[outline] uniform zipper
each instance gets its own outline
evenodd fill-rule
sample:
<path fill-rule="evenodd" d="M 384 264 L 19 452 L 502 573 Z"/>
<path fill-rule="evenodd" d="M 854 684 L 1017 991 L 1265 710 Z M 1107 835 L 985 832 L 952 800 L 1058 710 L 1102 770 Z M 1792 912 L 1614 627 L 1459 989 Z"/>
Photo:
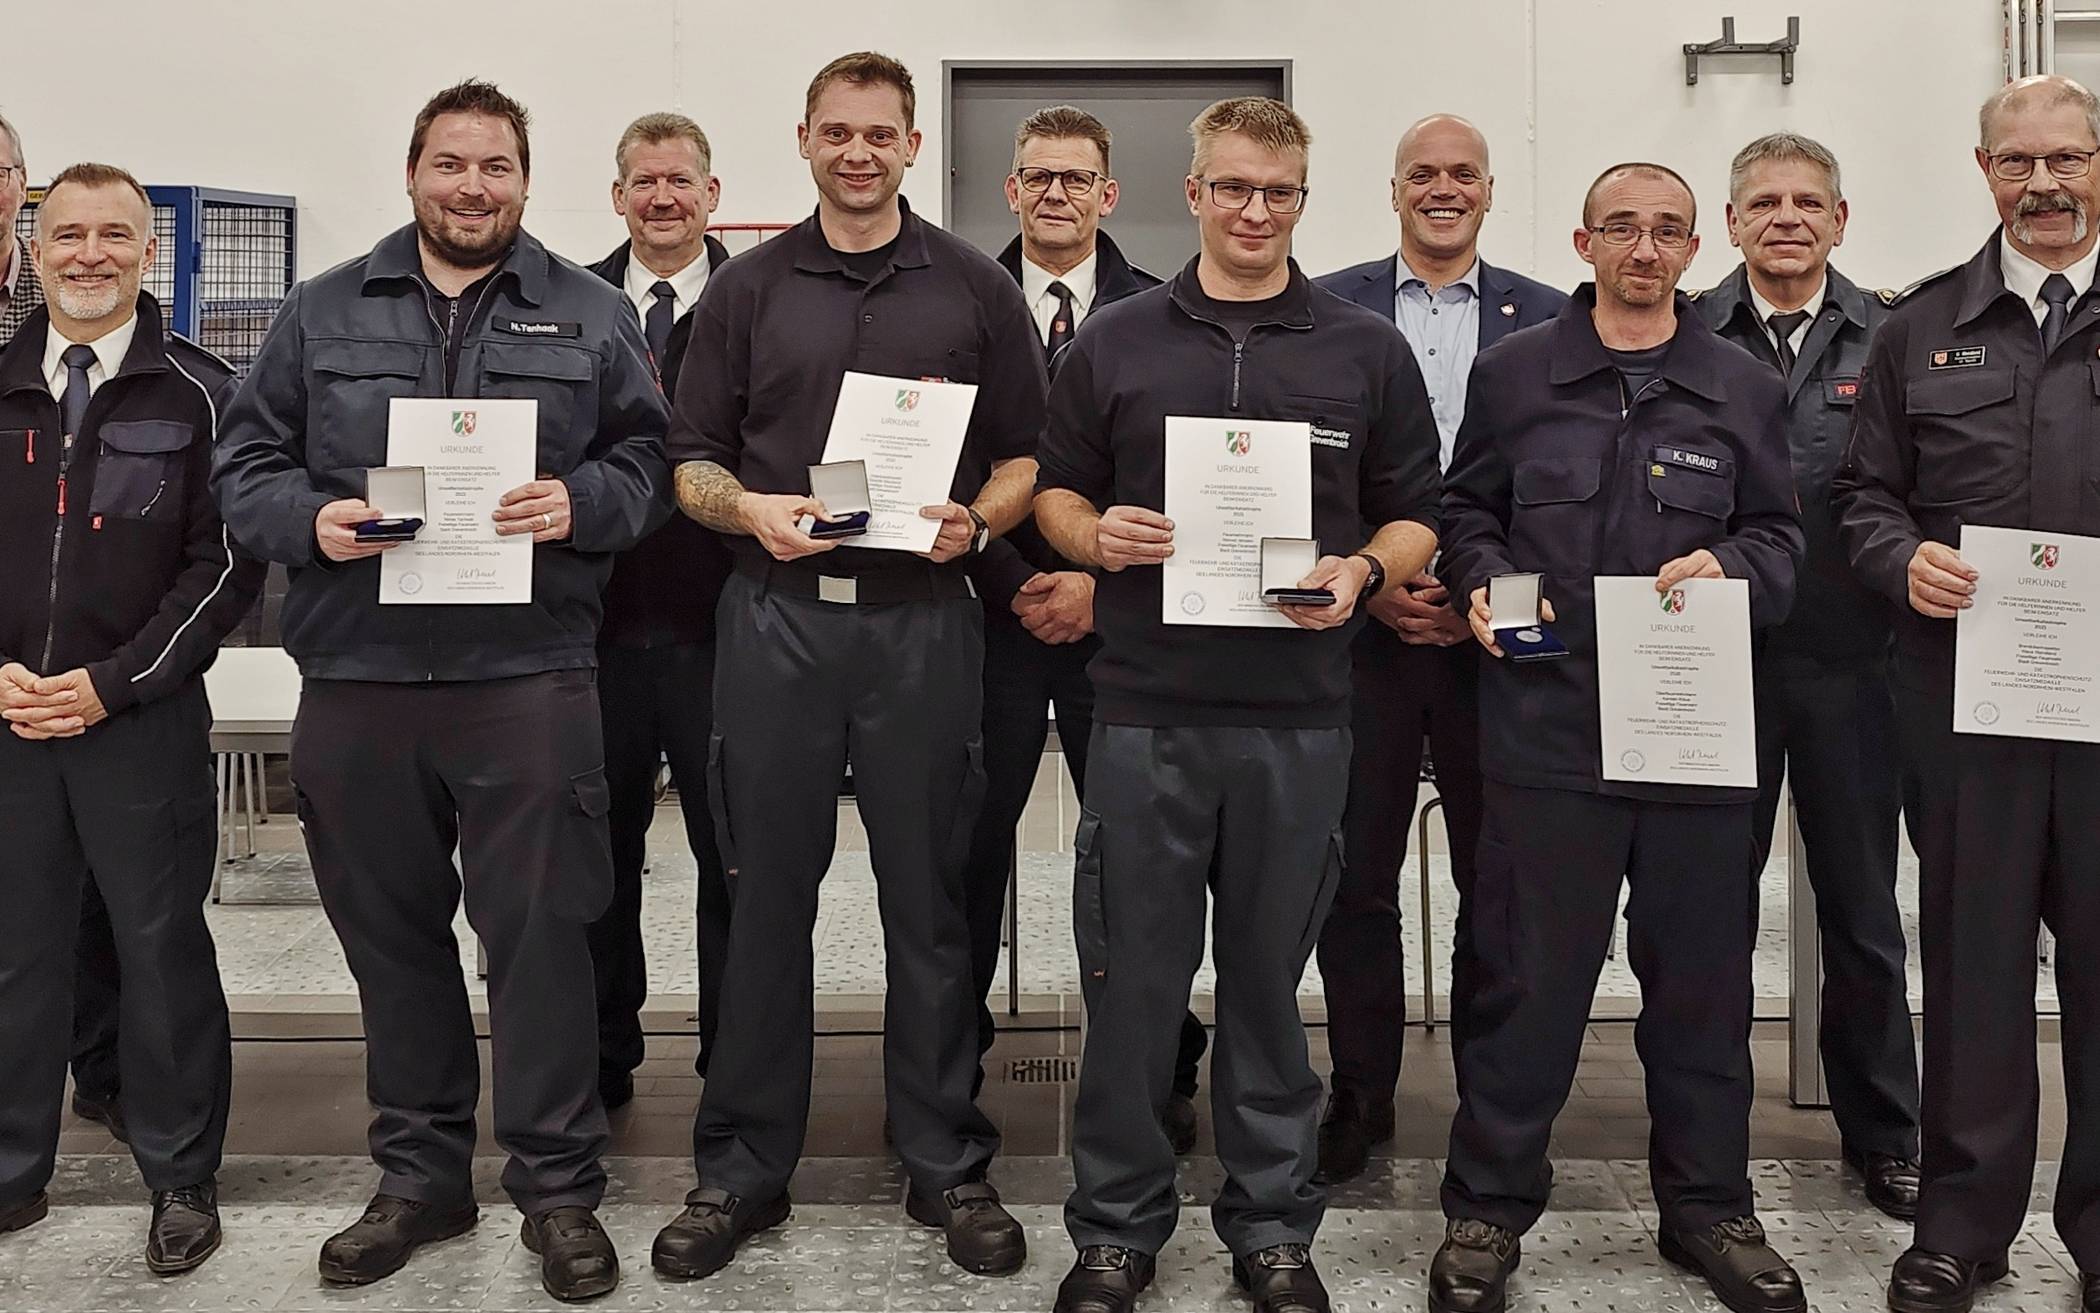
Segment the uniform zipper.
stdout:
<path fill-rule="evenodd" d="M 1629 397 L 1624 376 L 1614 371 L 1621 396 L 1621 426 L 1614 440 L 1614 460 L 1624 460 L 1620 452 L 1631 429 L 1631 413 L 1654 386 L 1660 382 L 1660 378 L 1650 377 Z M 1616 479 L 1609 481 L 1605 514 L 1599 522 L 1595 558 L 1600 564 L 1605 558 L 1605 550 L 1620 489 Z M 1658 498 L 1657 503 L 1658 514 L 1663 510 Z"/>
<path fill-rule="evenodd" d="M 438 342 L 441 374 L 445 374 L 451 343 L 450 327 L 456 324 L 459 305 L 459 297 L 448 297 L 447 323 L 440 324 L 431 305 L 432 289 L 425 280 L 417 279 L 417 283 L 424 296 L 426 315 L 439 337 Z M 434 682 L 434 640 L 430 637 L 432 621 L 426 618 L 426 667 L 425 682 Z M 492 278 L 482 289 L 469 313 L 469 323 L 478 312 L 489 291 L 498 279 Z M 447 376 L 441 379 L 447 391 L 457 391 L 457 378 Z"/>
<path fill-rule="evenodd" d="M 59 568 L 67 505 L 67 486 L 66 477 L 75 436 L 66 433 L 62 438 L 58 468 L 56 508 L 56 518 L 53 529 L 49 565 L 50 570 L 47 603 L 47 632 L 39 670 L 50 672 L 55 645 L 56 611 L 59 595 Z"/>

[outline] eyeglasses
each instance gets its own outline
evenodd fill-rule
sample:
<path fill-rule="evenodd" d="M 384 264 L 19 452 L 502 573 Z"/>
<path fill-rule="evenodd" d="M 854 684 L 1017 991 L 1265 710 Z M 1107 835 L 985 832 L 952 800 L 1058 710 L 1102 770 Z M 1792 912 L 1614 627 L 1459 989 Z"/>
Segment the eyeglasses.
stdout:
<path fill-rule="evenodd" d="M 1261 187 L 1238 181 L 1200 179 L 1208 187 L 1213 204 L 1232 210 L 1245 210 L 1256 194 L 1262 195 L 1266 211 L 1275 214 L 1293 214 L 1303 209 L 1309 188 L 1294 186 L 1279 186 Z"/>
<path fill-rule="evenodd" d="M 2065 180 L 2083 178 L 2089 173 L 2093 156 L 2100 153 L 2100 149 L 2083 151 L 2060 151 L 2041 156 L 2017 153 L 1994 154 L 1987 157 L 1992 176 L 2002 181 L 2013 182 L 2024 181 L 2032 177 L 2036 164 L 2043 161 L 2052 177 Z"/>
<path fill-rule="evenodd" d="M 26 167 L 19 165 L 0 165 L 0 184 L 6 183 L 10 178 L 18 176 L 26 182 Z"/>
<path fill-rule="evenodd" d="M 1600 225 L 1593 225 L 1588 229 L 1608 245 L 1629 248 L 1635 246 L 1645 233 L 1659 250 L 1679 250 L 1688 247 L 1693 234 L 1689 226 L 1666 224 L 1648 227 L 1622 221 Z"/>
<path fill-rule="evenodd" d="M 1091 170 L 1082 169 L 1056 170 L 1038 167 L 1029 167 L 1016 170 L 1014 175 L 1022 190 L 1032 195 L 1045 194 L 1053 181 L 1058 181 L 1067 197 L 1082 198 L 1091 194 L 1097 183 L 1106 176 Z"/>

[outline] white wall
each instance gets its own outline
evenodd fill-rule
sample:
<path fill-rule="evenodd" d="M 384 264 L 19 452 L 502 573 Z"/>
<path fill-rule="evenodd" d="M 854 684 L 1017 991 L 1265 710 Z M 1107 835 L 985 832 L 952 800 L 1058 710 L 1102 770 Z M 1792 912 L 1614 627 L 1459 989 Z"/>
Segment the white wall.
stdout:
<path fill-rule="evenodd" d="M 207 184 L 299 196 L 303 274 L 356 254 L 407 217 L 401 167 L 413 111 L 432 90 L 465 74 L 493 77 L 536 116 L 530 229 L 565 255 L 595 259 L 623 234 L 607 205 L 611 144 L 626 121 L 646 109 L 682 108 L 709 129 L 725 194 L 718 221 L 785 221 L 806 215 L 814 194 L 792 142 L 806 80 L 831 55 L 872 45 L 906 60 L 919 80 L 926 145 L 906 193 L 924 214 L 938 217 L 942 59 L 1292 59 L 1295 102 L 1315 132 L 1312 206 L 1300 230 L 1299 256 L 1315 272 L 1389 251 L 1396 238 L 1385 194 L 1395 136 L 1408 120 L 1435 109 L 1464 113 L 1480 124 L 1493 144 L 1498 200 L 1483 242 L 1489 258 L 1566 285 L 1583 270 L 1568 246 L 1582 189 L 1604 164 L 1644 156 L 1679 167 L 1698 189 L 1708 244 L 1687 283 L 1710 284 L 1734 263 L 1720 224 L 1728 157 L 1747 138 L 1782 125 L 1814 134 L 1840 154 L 1855 215 L 1840 264 L 1865 283 L 1899 286 L 1971 254 L 1994 221 L 1970 155 L 1975 107 L 2000 79 L 1997 0 L 1055 0 L 1056 32 L 1041 20 L 1052 0 L 799 0 L 600 0 L 587 6 L 551 0 L 277 0 L 104 0 L 91 37 L 56 5 L 11 12 L 0 106 L 23 132 L 33 177 L 85 157 L 123 164 L 150 182 Z M 1742 41 L 1780 36 L 1789 11 L 1804 19 L 1796 84 L 1782 87 L 1775 59 L 1713 61 L 1695 88 L 1683 85 L 1681 43 L 1717 38 L 1722 13 L 1736 14 Z"/>

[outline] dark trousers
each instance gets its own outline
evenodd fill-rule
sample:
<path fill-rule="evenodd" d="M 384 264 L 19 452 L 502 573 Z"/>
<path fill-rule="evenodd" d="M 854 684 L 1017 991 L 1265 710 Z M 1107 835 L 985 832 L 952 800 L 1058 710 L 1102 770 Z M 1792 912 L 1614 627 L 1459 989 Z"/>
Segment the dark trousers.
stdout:
<path fill-rule="evenodd" d="M 1326 1202 L 1313 1180 L 1322 1086 L 1311 1066 L 1296 992 L 1342 873 L 1341 818 L 1351 739 L 1346 729 L 1172 728 L 1097 725 L 1091 754 L 1093 783 L 1076 842 L 1074 922 L 1088 1025 L 1073 1127 L 1075 1187 L 1064 1212 L 1075 1245 L 1111 1244 L 1156 1254 L 1170 1238 L 1178 1218 L 1174 1154 L 1159 1117 L 1171 1090 L 1178 1025 L 1204 951 L 1206 891 L 1212 906 L 1211 941 L 1217 977 L 1211 1096 L 1217 1151 L 1226 1178 L 1213 1207 L 1213 1226 L 1235 1254 L 1313 1240 Z"/>
<path fill-rule="evenodd" d="M 1894 708 L 1886 673 L 1767 656 L 1759 662 L 1756 686 L 1759 794 L 1752 817 L 1752 924 L 1758 909 L 1756 881 L 1767 863 L 1784 775 L 1791 771 L 1793 802 L 1806 853 L 1807 875 L 1815 896 L 1822 955 L 1821 1050 L 1833 1113 L 1847 1148 L 1908 1159 L 1917 1155 L 1918 1074 L 1905 971 L 1906 946 L 1895 891 L 1900 785 Z"/>
<path fill-rule="evenodd" d="M 121 1095 L 121 1067 L 118 1044 L 120 1025 L 120 964 L 109 910 L 97 882 L 90 877 L 82 883 L 73 1002 L 71 1068 L 77 1092 L 96 1101 L 115 1102 Z"/>
<path fill-rule="evenodd" d="M 838 784 L 850 759 L 878 891 L 888 975 L 883 1074 L 896 1148 L 917 1188 L 935 1192 L 983 1177 L 998 1144 L 998 1132 L 973 1103 L 979 995 L 972 989 L 962 867 L 984 783 L 980 744 L 983 607 L 970 597 L 859 606 L 794 597 L 738 573 L 727 582 L 719 608 L 715 730 L 710 767 L 719 840 L 731 876 L 732 912 L 719 1028 L 695 1127 L 695 1161 L 701 1183 L 758 1201 L 785 1189 L 804 1144 L 810 1100 L 814 1029 L 812 935 L 821 883 L 834 854 Z"/>
<path fill-rule="evenodd" d="M 1662 1223 L 1688 1231 L 1753 1211 L 1747 1163 L 1753 1079 L 1749 1047 L 1753 929 L 1747 913 L 1750 806 L 1645 802 L 1563 790 L 1514 787 L 1490 780 L 1478 857 L 1474 931 L 1482 972 L 1473 1035 L 1461 1059 L 1460 1105 L 1453 1124 L 1442 1202 L 1448 1217 L 1479 1219 L 1520 1232 L 1530 1229 L 1546 1206 L 1553 1176 L 1547 1155 L 1552 1128 L 1572 1086 L 1597 981 L 1613 930 L 1622 878 L 1630 882 L 1627 957 L 1641 985 L 1642 1010 L 1635 1032 L 1651 1122 L 1650 1171 Z"/>
<path fill-rule="evenodd" d="M 597 989 L 600 1079 L 625 1077 L 644 1061 L 645 1043 L 639 1013 L 647 997 L 648 975 L 641 928 L 642 881 L 648 831 L 656 813 L 655 786 L 660 760 L 669 759 L 687 839 L 698 868 L 697 914 L 699 1074 L 705 1077 L 716 1030 L 729 912 L 729 892 L 709 810 L 708 749 L 712 731 L 713 643 L 600 648 L 598 687 L 611 806 L 609 824 L 613 878 L 612 903 L 587 932 Z"/>
<path fill-rule="evenodd" d="M 1979 1260 L 2003 1254 L 2022 1226 L 2031 1188 L 2039 1110 L 2035 1007 L 2038 931 L 2046 924 L 2060 940 L 2054 963 L 2060 1001 L 2066 1130 L 2054 1209 L 2057 1229 L 2081 1271 L 2100 1272 L 2100 956 L 2100 851 L 2094 820 L 2100 813 L 2100 745 L 1953 733 L 1949 700 L 1898 687 L 1899 715 L 1922 797 L 1914 822 L 1921 868 L 1921 950 L 1924 971 L 1922 1191 L 1914 1241 L 1923 1249 Z"/>
<path fill-rule="evenodd" d="M 1016 831 L 1032 790 L 1047 735 L 1046 707 L 1054 707 L 1062 753 L 1082 803 L 1085 797 L 1088 741 L 1091 736 L 1094 696 L 1086 665 L 1100 648 L 1097 639 L 1053 646 L 1036 640 L 1016 619 L 986 611 L 982 730 L 986 783 L 984 803 L 974 830 L 965 876 L 971 946 L 971 975 L 979 1002 L 978 1041 L 979 1063 L 996 1038 L 996 1024 L 986 1000 L 994 984 L 1008 885 L 1015 858 Z M 1200 1020 L 1185 1012 L 1174 1074 L 1174 1089 L 1191 1098 L 1198 1087 L 1198 1066 L 1209 1041 Z"/>
<path fill-rule="evenodd" d="M 607 1121 L 596 1090 L 597 1028 L 587 928 L 607 906 L 612 884 L 600 718 L 592 670 L 568 670 L 508 679 L 423 685 L 306 680 L 291 745 L 291 772 L 319 894 L 358 985 L 367 1049 L 367 1093 L 374 1110 L 369 1139 L 385 1193 L 446 1207 L 470 1202 L 480 1076 L 474 1026 L 452 921 L 464 895 L 467 918 L 487 951 L 495 1138 L 509 1156 L 501 1183 L 527 1215 L 563 1206 L 595 1207 L 603 1192 Z"/>
<path fill-rule="evenodd" d="M 1399 1077 L 1406 1021 L 1403 938 L 1399 879 L 1409 846 L 1426 737 L 1434 764 L 1459 904 L 1451 952 L 1450 1039 L 1454 1060 L 1469 1036 L 1478 972 L 1472 941 L 1471 907 L 1481 810 L 1477 644 L 1440 647 L 1405 644 L 1385 625 L 1367 622 L 1354 645 L 1353 754 L 1345 822 L 1345 874 L 1318 944 L 1318 958 L 1325 990 L 1334 1087 L 1375 1105 L 1391 1101 Z"/>
<path fill-rule="evenodd" d="M 164 698 L 126 709 L 75 738 L 34 743 L 0 731 L 0 814 L 8 818 L 0 855 L 0 889 L 6 890 L 6 932 L 0 935 L 0 1065 L 8 1072 L 0 1102 L 0 1205 L 22 1202 L 44 1188 L 52 1175 L 64 1093 L 83 885 L 91 879 L 102 893 L 123 973 L 139 985 L 124 992 L 120 1063 L 132 1152 L 148 1189 L 171 1190 L 210 1178 L 219 1168 L 227 1118 L 231 1065 L 228 1013 L 203 908 L 210 886 L 214 837 L 214 791 L 209 746 L 210 715 L 201 679 L 192 679 Z"/>

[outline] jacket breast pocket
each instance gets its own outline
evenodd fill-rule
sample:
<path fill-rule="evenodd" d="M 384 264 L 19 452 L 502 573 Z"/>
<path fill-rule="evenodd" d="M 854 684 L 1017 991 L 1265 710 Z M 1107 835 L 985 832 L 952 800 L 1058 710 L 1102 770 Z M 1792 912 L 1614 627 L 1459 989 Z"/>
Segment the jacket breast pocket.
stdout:
<path fill-rule="evenodd" d="M 193 426 L 181 421 L 145 420 L 103 423 L 98 430 L 99 448 L 89 506 L 90 515 L 134 519 L 171 518 L 183 502 L 184 454 L 195 436 Z"/>
<path fill-rule="evenodd" d="M 1360 449 L 1364 430 L 1363 409 L 1358 401 L 1310 394 L 1290 394 L 1285 401 L 1285 418 L 1310 423 L 1312 445 L 1344 450 Z"/>
<path fill-rule="evenodd" d="M 311 405 L 316 417 L 309 433 L 309 467 L 322 472 L 344 471 L 385 464 L 389 405 L 393 398 L 416 396 L 424 357 L 423 348 L 406 342 L 337 341 L 318 344 L 313 357 L 313 389 Z"/>
<path fill-rule="evenodd" d="M 1512 563 L 1519 569 L 1574 574 L 1593 574 L 1602 461 L 1594 457 L 1548 457 L 1518 461 L 1512 468 L 1512 497 L 1514 504 L 1509 530 Z"/>
<path fill-rule="evenodd" d="M 595 356 L 581 349 L 542 342 L 516 343 L 489 341 L 482 350 L 483 397 L 531 399 L 537 403 L 538 456 L 536 473 L 563 474 L 581 459 L 596 433 L 593 421 L 597 410 Z"/>
<path fill-rule="evenodd" d="M 1916 491 L 1921 501 L 1938 506 L 1955 506 L 2005 493 L 2027 472 L 2026 433 L 2015 398 L 2016 378 L 2012 368 L 1971 368 L 1929 371 L 1906 380 L 1905 409 L 1916 447 Z"/>

